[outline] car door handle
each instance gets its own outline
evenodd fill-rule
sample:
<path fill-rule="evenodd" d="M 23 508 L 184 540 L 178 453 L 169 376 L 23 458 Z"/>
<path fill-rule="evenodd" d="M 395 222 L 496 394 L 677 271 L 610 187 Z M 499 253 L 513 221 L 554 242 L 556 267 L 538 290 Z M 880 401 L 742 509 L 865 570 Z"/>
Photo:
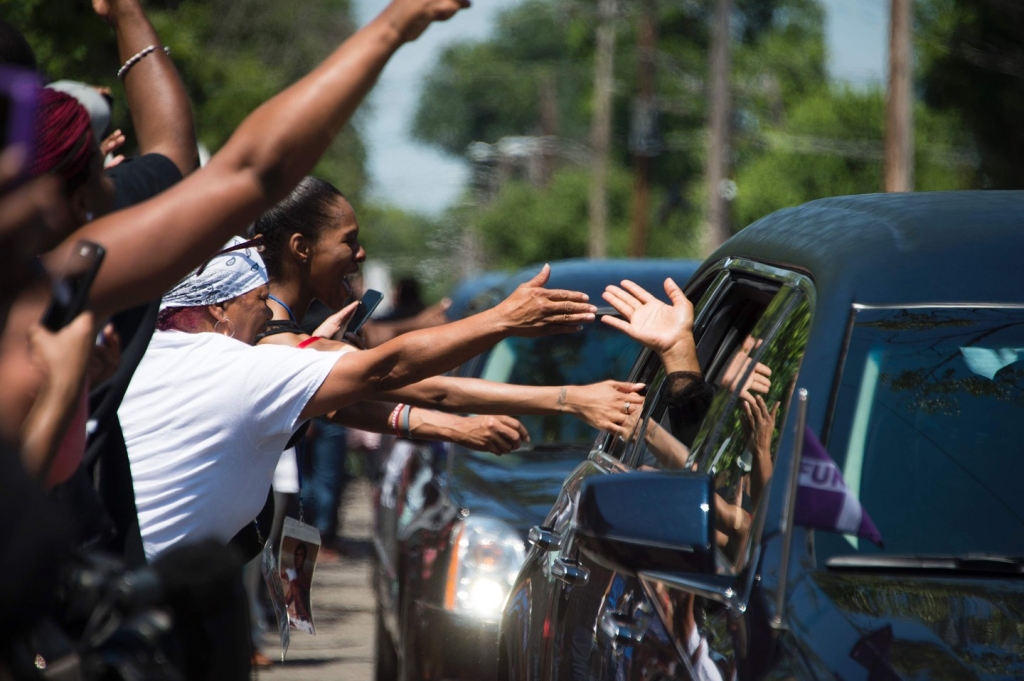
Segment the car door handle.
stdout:
<path fill-rule="evenodd" d="M 588 582 L 590 573 L 588 569 L 584 568 L 578 561 L 570 559 L 559 558 L 554 561 L 551 570 L 551 574 L 557 579 L 571 586 L 580 585 L 584 585 Z"/>
<path fill-rule="evenodd" d="M 650 623 L 650 618 L 643 614 L 633 615 L 618 611 L 605 610 L 602 614 L 600 620 L 600 629 L 615 646 L 633 646 L 641 643 Z"/>
<path fill-rule="evenodd" d="M 536 546 L 543 551 L 551 551 L 561 549 L 561 537 L 549 528 L 541 526 L 533 526 L 530 530 L 528 536 L 528 541 Z"/>

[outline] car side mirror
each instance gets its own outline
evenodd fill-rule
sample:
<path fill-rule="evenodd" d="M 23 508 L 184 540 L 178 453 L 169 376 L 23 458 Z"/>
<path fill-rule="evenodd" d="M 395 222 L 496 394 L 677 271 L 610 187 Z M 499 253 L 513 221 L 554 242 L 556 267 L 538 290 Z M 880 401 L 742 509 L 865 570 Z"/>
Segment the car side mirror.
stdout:
<path fill-rule="evenodd" d="M 628 573 L 648 571 L 715 574 L 714 495 L 711 476 L 692 473 L 636 472 L 591 477 L 583 482 L 578 502 L 576 536 L 579 547 L 594 561 L 610 569 Z"/>

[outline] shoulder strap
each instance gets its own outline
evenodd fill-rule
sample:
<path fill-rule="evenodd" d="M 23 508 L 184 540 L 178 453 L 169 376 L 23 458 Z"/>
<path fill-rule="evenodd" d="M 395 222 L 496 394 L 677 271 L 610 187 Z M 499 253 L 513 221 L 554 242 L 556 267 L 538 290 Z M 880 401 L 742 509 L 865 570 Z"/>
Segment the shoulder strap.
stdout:
<path fill-rule="evenodd" d="M 283 333 L 302 334 L 306 333 L 298 324 L 291 320 L 271 320 L 267 325 L 267 329 L 256 337 L 257 342 L 267 337 Z"/>

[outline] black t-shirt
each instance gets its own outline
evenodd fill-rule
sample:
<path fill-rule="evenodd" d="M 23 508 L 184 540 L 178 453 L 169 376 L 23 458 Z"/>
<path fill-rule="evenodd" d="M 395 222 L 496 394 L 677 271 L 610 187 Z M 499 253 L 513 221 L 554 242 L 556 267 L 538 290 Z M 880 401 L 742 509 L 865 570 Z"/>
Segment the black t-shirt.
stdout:
<path fill-rule="evenodd" d="M 105 171 L 108 177 L 113 181 L 115 190 L 113 211 L 133 206 L 155 196 L 182 179 L 182 174 L 174 163 L 163 155 L 152 153 L 131 159 L 127 159 L 118 165 Z"/>

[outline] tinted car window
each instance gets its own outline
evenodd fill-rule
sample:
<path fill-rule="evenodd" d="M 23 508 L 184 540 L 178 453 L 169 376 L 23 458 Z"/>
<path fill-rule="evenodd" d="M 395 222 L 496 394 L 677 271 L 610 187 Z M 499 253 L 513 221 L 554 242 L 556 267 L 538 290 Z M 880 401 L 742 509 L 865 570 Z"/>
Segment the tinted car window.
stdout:
<path fill-rule="evenodd" d="M 800 290 L 784 288 L 771 303 L 758 324 L 733 352 L 731 361 L 723 365 L 723 372 L 735 371 L 736 360 L 743 361 L 746 348 L 750 348 L 750 363 L 762 371 L 770 371 L 770 387 L 766 393 L 742 390 L 743 381 L 719 381 L 738 386 L 732 391 L 720 390 L 714 399 L 694 446 L 696 468 L 713 476 L 717 499 L 717 539 L 724 569 L 738 571 L 745 566 L 751 548 L 758 539 L 768 487 L 773 475 L 781 432 L 809 334 L 811 316 L 809 303 Z"/>
<path fill-rule="evenodd" d="M 840 553 L 865 553 L 956 555 L 979 552 L 1023 556 L 1024 502 L 1020 481 L 1024 478 L 1024 456 L 1019 455 L 1024 436 L 1024 309 L 932 308 L 857 311 L 835 407 L 834 430 L 827 447 L 843 472 L 846 482 L 881 533 L 884 549 L 864 539 L 817 533 L 818 560 Z"/>
<path fill-rule="evenodd" d="M 502 341 L 488 354 L 480 377 L 487 380 L 513 384 L 555 386 L 566 385 L 583 385 L 610 379 L 621 380 L 628 375 L 640 349 L 639 344 L 615 329 L 598 322 L 586 327 L 579 333 L 532 338 L 512 337 Z M 518 417 L 528 430 L 533 443 L 587 444 L 594 440 L 598 432 L 571 415 L 559 415 Z"/>

